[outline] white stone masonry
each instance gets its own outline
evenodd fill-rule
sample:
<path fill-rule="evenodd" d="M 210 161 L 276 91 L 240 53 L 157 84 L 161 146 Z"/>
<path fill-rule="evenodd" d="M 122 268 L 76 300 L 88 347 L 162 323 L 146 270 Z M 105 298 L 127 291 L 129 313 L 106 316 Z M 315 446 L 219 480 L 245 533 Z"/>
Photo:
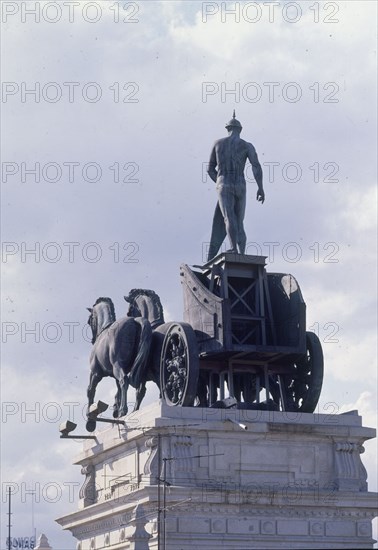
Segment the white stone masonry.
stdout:
<path fill-rule="evenodd" d="M 377 511 L 377 495 L 368 491 L 366 471 L 361 460 L 364 441 L 375 437 L 374 429 L 362 427 L 361 417 L 355 411 L 341 415 L 323 415 L 266 411 L 230 410 L 170 407 L 157 403 L 125 417 L 127 426 L 98 425 L 97 440 L 86 441 L 76 464 L 81 466 L 84 479 L 77 510 L 58 520 L 62 527 L 70 530 L 78 541 L 76 550 L 96 550 L 108 548 L 112 550 L 193 550 L 198 548 L 212 550 L 227 550 L 315 548 L 373 548 L 371 522 Z"/>

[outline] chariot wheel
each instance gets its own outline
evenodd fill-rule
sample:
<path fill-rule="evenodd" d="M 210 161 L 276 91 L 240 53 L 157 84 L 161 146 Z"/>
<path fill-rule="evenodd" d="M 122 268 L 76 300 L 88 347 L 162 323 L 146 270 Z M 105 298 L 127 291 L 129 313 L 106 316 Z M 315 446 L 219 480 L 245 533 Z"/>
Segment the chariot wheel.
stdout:
<path fill-rule="evenodd" d="M 286 398 L 288 402 L 287 405 L 289 410 L 307 413 L 312 413 L 315 409 L 319 399 L 321 391 L 323 379 L 323 370 L 324 364 L 322 348 L 319 338 L 313 332 L 306 332 L 306 353 L 298 358 L 294 363 L 294 369 L 290 382 L 285 384 Z"/>
<path fill-rule="evenodd" d="M 160 367 L 160 376 L 162 397 L 169 406 L 192 406 L 196 397 L 199 371 L 199 365 L 198 346 L 195 333 L 190 324 L 185 323 L 172 323 L 165 336 L 162 348 Z"/>

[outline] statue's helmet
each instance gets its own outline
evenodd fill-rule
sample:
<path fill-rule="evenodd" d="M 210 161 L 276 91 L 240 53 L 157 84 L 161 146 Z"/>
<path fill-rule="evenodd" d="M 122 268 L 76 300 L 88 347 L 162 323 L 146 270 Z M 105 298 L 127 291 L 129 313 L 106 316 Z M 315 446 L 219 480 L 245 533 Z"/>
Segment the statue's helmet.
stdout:
<path fill-rule="evenodd" d="M 228 122 L 226 123 L 225 127 L 228 131 L 228 129 L 237 128 L 242 129 L 242 125 L 241 125 L 240 121 L 235 118 L 235 111 L 234 109 L 232 119 Z"/>

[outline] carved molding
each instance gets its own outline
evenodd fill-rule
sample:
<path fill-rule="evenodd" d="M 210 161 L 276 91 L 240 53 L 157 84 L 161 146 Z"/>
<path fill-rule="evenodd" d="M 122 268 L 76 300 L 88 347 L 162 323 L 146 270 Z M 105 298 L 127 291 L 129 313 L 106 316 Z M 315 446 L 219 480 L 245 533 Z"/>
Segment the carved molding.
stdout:
<path fill-rule="evenodd" d="M 337 486 L 339 490 L 352 490 L 367 491 L 367 473 L 359 455 L 364 452 L 364 447 L 360 444 L 348 442 L 337 442 L 335 445 L 335 473 Z"/>
<path fill-rule="evenodd" d="M 91 505 L 97 502 L 97 491 L 95 481 L 95 468 L 93 464 L 89 464 L 81 468 L 81 473 L 86 476 L 83 484 L 79 492 L 79 498 L 83 500 L 85 506 Z"/>
<path fill-rule="evenodd" d="M 193 460 L 191 456 L 192 454 L 192 447 L 193 445 L 191 436 L 183 436 L 174 436 L 173 444 L 174 452 L 174 457 L 177 459 L 173 461 L 174 470 L 174 474 L 178 479 L 183 480 L 183 479 L 187 482 L 193 479 L 194 475 L 193 473 L 194 469 Z"/>
<path fill-rule="evenodd" d="M 229 519 L 237 520 L 244 517 L 251 521 L 255 520 L 264 522 L 289 519 L 296 520 L 308 521 L 310 526 L 310 534 L 319 536 L 327 523 L 343 519 L 355 523 L 358 528 L 358 537 L 370 536 L 371 521 L 376 515 L 375 511 L 342 509 L 338 508 L 315 509 L 311 507 L 303 506 L 296 508 L 283 508 L 279 506 L 270 506 L 254 507 L 235 505 L 210 505 L 196 504 L 192 501 L 188 507 L 184 504 L 177 507 L 176 513 L 170 512 L 171 517 L 177 515 L 178 518 L 195 515 L 199 517 L 203 516 L 215 521 L 225 521 Z M 156 503 L 143 504 L 143 510 L 134 511 L 128 514 L 116 515 L 111 519 L 91 523 L 74 530 L 74 536 L 81 539 L 93 540 L 94 535 L 105 531 L 110 532 L 119 531 L 119 542 L 123 543 L 126 539 L 125 526 L 136 523 L 136 519 L 145 521 L 150 520 L 156 513 Z"/>
<path fill-rule="evenodd" d="M 159 475 L 158 470 L 159 466 L 158 465 L 158 457 L 157 453 L 158 449 L 158 444 L 159 440 L 157 436 L 152 436 L 145 441 L 145 446 L 150 449 L 150 453 L 144 467 L 144 475 L 152 475 L 156 477 Z"/>
<path fill-rule="evenodd" d="M 146 550 L 148 550 L 148 541 L 152 536 L 146 531 L 145 526 L 148 521 L 143 505 L 138 504 L 134 511 L 134 518 L 132 522 L 136 525 L 132 533 L 128 538 L 129 542 L 139 543 L 138 548 L 144 546 L 146 547 Z"/>

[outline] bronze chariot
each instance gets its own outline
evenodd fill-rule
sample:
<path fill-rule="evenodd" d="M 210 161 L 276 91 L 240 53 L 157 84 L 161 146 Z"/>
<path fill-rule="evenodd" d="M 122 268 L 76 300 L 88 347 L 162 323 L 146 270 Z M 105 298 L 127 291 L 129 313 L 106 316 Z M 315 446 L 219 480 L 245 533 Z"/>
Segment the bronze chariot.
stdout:
<path fill-rule="evenodd" d="M 163 398 L 169 405 L 219 407 L 235 406 L 239 408 L 313 412 L 319 399 L 323 377 L 323 355 L 320 341 L 314 333 L 306 331 L 306 306 L 298 283 L 292 275 L 280 273 L 267 273 L 265 267 L 266 257 L 223 253 L 202 266 L 191 268 L 185 264 L 181 265 L 180 272 L 184 296 L 184 323 L 171 323 L 165 335 L 161 355 L 160 383 Z"/>

